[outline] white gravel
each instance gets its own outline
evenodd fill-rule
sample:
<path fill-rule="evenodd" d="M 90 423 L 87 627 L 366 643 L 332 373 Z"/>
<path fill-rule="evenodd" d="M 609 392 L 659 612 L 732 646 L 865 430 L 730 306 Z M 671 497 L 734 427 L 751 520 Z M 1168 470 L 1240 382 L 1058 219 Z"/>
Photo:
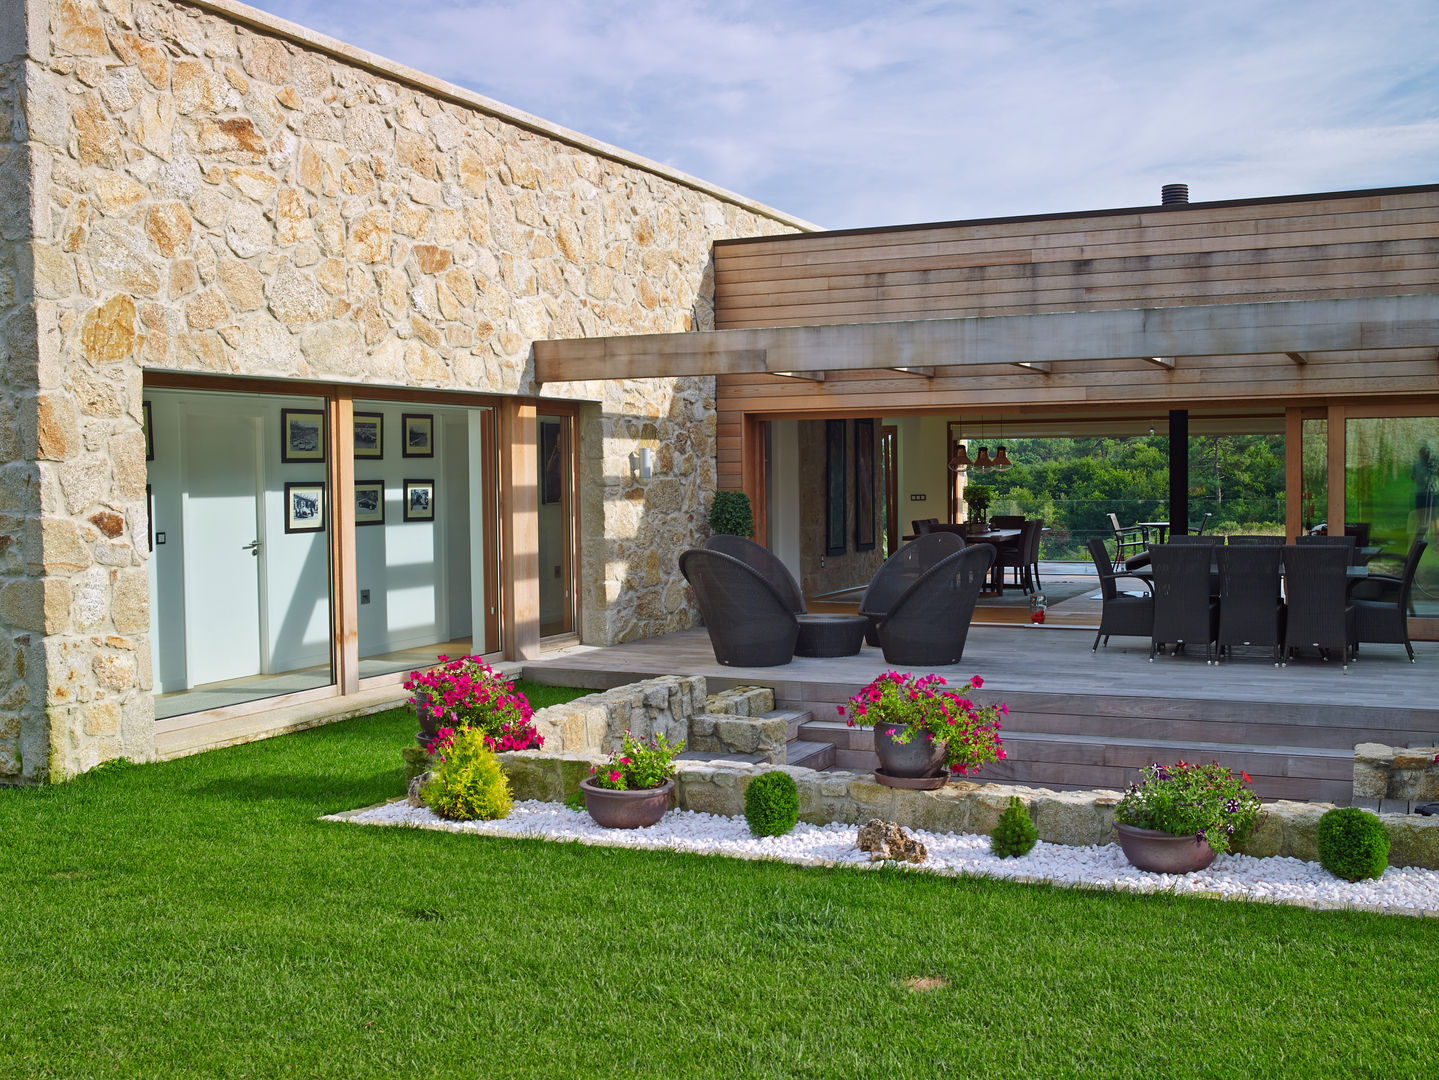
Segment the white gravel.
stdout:
<path fill-rule="evenodd" d="M 1398 914 L 1439 916 L 1439 870 L 1388 867 L 1380 879 L 1349 884 L 1332 876 L 1318 864 L 1287 857 L 1219 856 L 1207 870 L 1184 875 L 1152 874 L 1130 867 L 1117 844 L 1080 847 L 1039 842 L 1027 857 L 1004 859 L 991 855 L 988 836 L 928 832 L 908 830 L 927 845 L 929 859 L 917 869 L 940 873 L 961 873 L 1072 886 L 1148 892 L 1200 893 L 1321 908 L 1352 908 Z M 779 860 L 803 865 L 870 864 L 869 855 L 856 847 L 857 826 L 838 824 L 818 826 L 801 823 L 785 837 L 755 838 L 743 819 L 673 809 L 655 826 L 636 830 L 611 830 L 596 826 L 587 814 L 554 803 L 518 801 L 507 819 L 488 822 L 448 822 L 424 808 L 412 808 L 400 801 L 326 818 L 375 825 L 406 825 L 493 836 L 519 836 L 619 847 L 668 850 Z"/>

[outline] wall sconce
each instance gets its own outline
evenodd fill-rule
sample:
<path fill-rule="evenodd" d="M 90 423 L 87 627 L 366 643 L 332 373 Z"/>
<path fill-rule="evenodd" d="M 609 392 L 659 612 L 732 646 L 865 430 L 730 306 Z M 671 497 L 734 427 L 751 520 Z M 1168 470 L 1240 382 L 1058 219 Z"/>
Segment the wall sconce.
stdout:
<path fill-rule="evenodd" d="M 629 455 L 630 468 L 632 476 L 641 480 L 646 480 L 651 478 L 653 474 L 653 451 L 649 448 L 641 448 Z"/>

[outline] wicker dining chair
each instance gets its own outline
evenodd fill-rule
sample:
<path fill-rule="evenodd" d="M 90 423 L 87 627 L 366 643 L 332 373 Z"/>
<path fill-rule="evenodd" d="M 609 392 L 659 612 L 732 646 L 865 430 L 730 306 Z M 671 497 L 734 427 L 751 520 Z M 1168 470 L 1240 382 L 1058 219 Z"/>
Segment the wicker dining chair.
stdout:
<path fill-rule="evenodd" d="M 1099 538 L 1091 538 L 1086 543 L 1100 581 L 1102 603 L 1100 623 L 1091 651 L 1097 651 L 1102 637 L 1106 646 L 1111 635 L 1130 636 L 1149 638 L 1152 632 L 1154 613 L 1154 602 L 1148 577 L 1124 572 L 1114 572 L 1104 541 Z M 1120 591 L 1116 582 L 1122 578 L 1130 578 L 1143 584 L 1146 593 L 1138 595 Z"/>
<path fill-rule="evenodd" d="M 1008 569 L 1015 570 L 1015 584 L 1023 588 L 1026 593 L 1036 589 L 1039 538 L 1043 525 L 1042 519 L 1028 519 L 1020 528 L 1020 535 L 1013 541 L 1002 544 L 998 549 L 997 566 L 1001 575 Z"/>
<path fill-rule="evenodd" d="M 878 636 L 887 664 L 928 667 L 957 663 L 962 657 L 976 602 L 995 557 L 994 547 L 978 543 L 946 556 L 923 573 L 895 601 L 889 612 L 878 625 Z"/>
<path fill-rule="evenodd" d="M 888 614 L 897 599 L 927 570 L 941 560 L 965 548 L 965 540 L 954 532 L 930 532 L 918 536 L 889 557 L 874 575 L 860 602 L 858 613 L 870 620 L 865 642 L 879 646 L 878 625 Z"/>
<path fill-rule="evenodd" d="M 1296 544 L 1302 546 L 1331 546 L 1346 549 L 1348 565 L 1354 565 L 1357 555 L 1357 537 L 1353 535 L 1340 535 L 1332 536 L 1324 534 L 1316 535 L 1301 535 L 1296 540 Z"/>
<path fill-rule="evenodd" d="M 1283 559 L 1287 608 L 1282 659 L 1285 665 L 1298 648 L 1315 647 L 1326 660 L 1331 652 L 1338 652 L 1343 659 L 1345 671 L 1352 651 L 1357 646 L 1357 626 L 1355 609 L 1348 601 L 1348 552 L 1339 544 L 1297 544 L 1283 548 Z"/>
<path fill-rule="evenodd" d="M 1284 536 L 1266 535 L 1229 535 L 1227 544 L 1232 547 L 1245 546 L 1272 546 L 1282 548 L 1286 543 Z"/>
<path fill-rule="evenodd" d="M 761 574 L 775 589 L 794 613 L 804 613 L 806 609 L 801 589 L 786 565 L 769 549 L 747 538 L 725 534 L 716 534 L 707 539 L 702 545 L 705 549 L 719 551 L 743 562 Z"/>
<path fill-rule="evenodd" d="M 1388 643 L 1403 644 L 1411 664 L 1416 660 L 1408 631 L 1408 619 L 1411 609 L 1411 592 L 1418 564 L 1428 544 L 1421 536 L 1412 542 L 1400 576 L 1371 574 L 1367 577 L 1355 580 L 1349 589 L 1349 598 L 1356 615 L 1356 654 L 1360 643 Z"/>
<path fill-rule="evenodd" d="M 718 663 L 730 666 L 761 667 L 784 665 L 792 661 L 800 626 L 787 601 L 762 574 L 738 559 L 719 551 L 697 548 L 684 551 L 678 560 L 681 572 L 693 588 Z"/>
<path fill-rule="evenodd" d="M 1174 644 L 1176 654 L 1186 644 L 1204 643 L 1206 663 L 1213 663 L 1213 646 L 1217 638 L 1219 611 L 1218 600 L 1212 595 L 1211 566 L 1213 554 L 1208 545 L 1193 543 L 1170 543 L 1150 546 L 1154 596 L 1154 616 L 1150 655 L 1151 662 L 1162 645 Z"/>
<path fill-rule="evenodd" d="M 1231 536 L 1231 546 L 1218 549 L 1219 599 L 1219 621 L 1217 641 L 1219 656 L 1232 655 L 1233 646 L 1267 647 L 1271 650 L 1274 666 L 1279 667 L 1286 607 L 1280 595 L 1281 569 L 1283 545 L 1267 543 L 1233 545 Z"/>

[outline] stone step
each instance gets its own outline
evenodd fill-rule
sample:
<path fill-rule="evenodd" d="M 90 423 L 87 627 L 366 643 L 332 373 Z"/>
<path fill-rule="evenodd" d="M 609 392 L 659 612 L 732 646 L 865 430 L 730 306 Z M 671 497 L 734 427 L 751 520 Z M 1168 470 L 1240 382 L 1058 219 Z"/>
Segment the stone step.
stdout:
<path fill-rule="evenodd" d="M 801 726 L 811 720 L 812 716 L 809 710 L 803 709 L 781 708 L 764 715 L 763 719 L 783 719 L 786 723 L 786 741 L 793 741 L 798 738 Z"/>
<path fill-rule="evenodd" d="M 762 755 L 733 752 L 711 752 L 687 750 L 676 756 L 677 761 L 692 761 L 706 763 L 739 763 L 753 765 L 768 763 L 768 759 Z"/>
<path fill-rule="evenodd" d="M 822 771 L 828 770 L 833 766 L 835 758 L 835 749 L 833 743 L 801 740 L 792 740 L 786 746 L 786 764 Z"/>

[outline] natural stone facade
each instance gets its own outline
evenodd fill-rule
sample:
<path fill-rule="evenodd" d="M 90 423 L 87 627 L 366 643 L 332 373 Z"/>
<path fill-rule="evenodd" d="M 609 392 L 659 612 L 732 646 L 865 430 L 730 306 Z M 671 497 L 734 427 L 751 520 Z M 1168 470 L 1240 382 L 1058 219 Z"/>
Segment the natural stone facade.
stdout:
<path fill-rule="evenodd" d="M 1439 746 L 1404 748 L 1375 743 L 1360 743 L 1354 749 L 1353 794 L 1356 799 L 1391 800 L 1415 803 L 1439 801 Z"/>
<path fill-rule="evenodd" d="M 153 756 L 142 390 L 146 369 L 551 396 L 583 401 L 580 567 L 586 639 L 605 644 L 688 625 L 693 615 L 672 570 L 675 552 L 700 540 L 716 464 L 712 379 L 535 386 L 528 353 L 535 339 L 683 330 L 711 325 L 709 245 L 716 238 L 795 230 L 803 223 L 227 0 L 14 0 L 0 9 L 0 215 L 0 324 L 7 356 L 0 519 L 0 779 L 32 781 L 74 774 L 113 756 Z M 657 451 L 656 479 L 631 481 L 627 456 L 641 444 Z"/>

